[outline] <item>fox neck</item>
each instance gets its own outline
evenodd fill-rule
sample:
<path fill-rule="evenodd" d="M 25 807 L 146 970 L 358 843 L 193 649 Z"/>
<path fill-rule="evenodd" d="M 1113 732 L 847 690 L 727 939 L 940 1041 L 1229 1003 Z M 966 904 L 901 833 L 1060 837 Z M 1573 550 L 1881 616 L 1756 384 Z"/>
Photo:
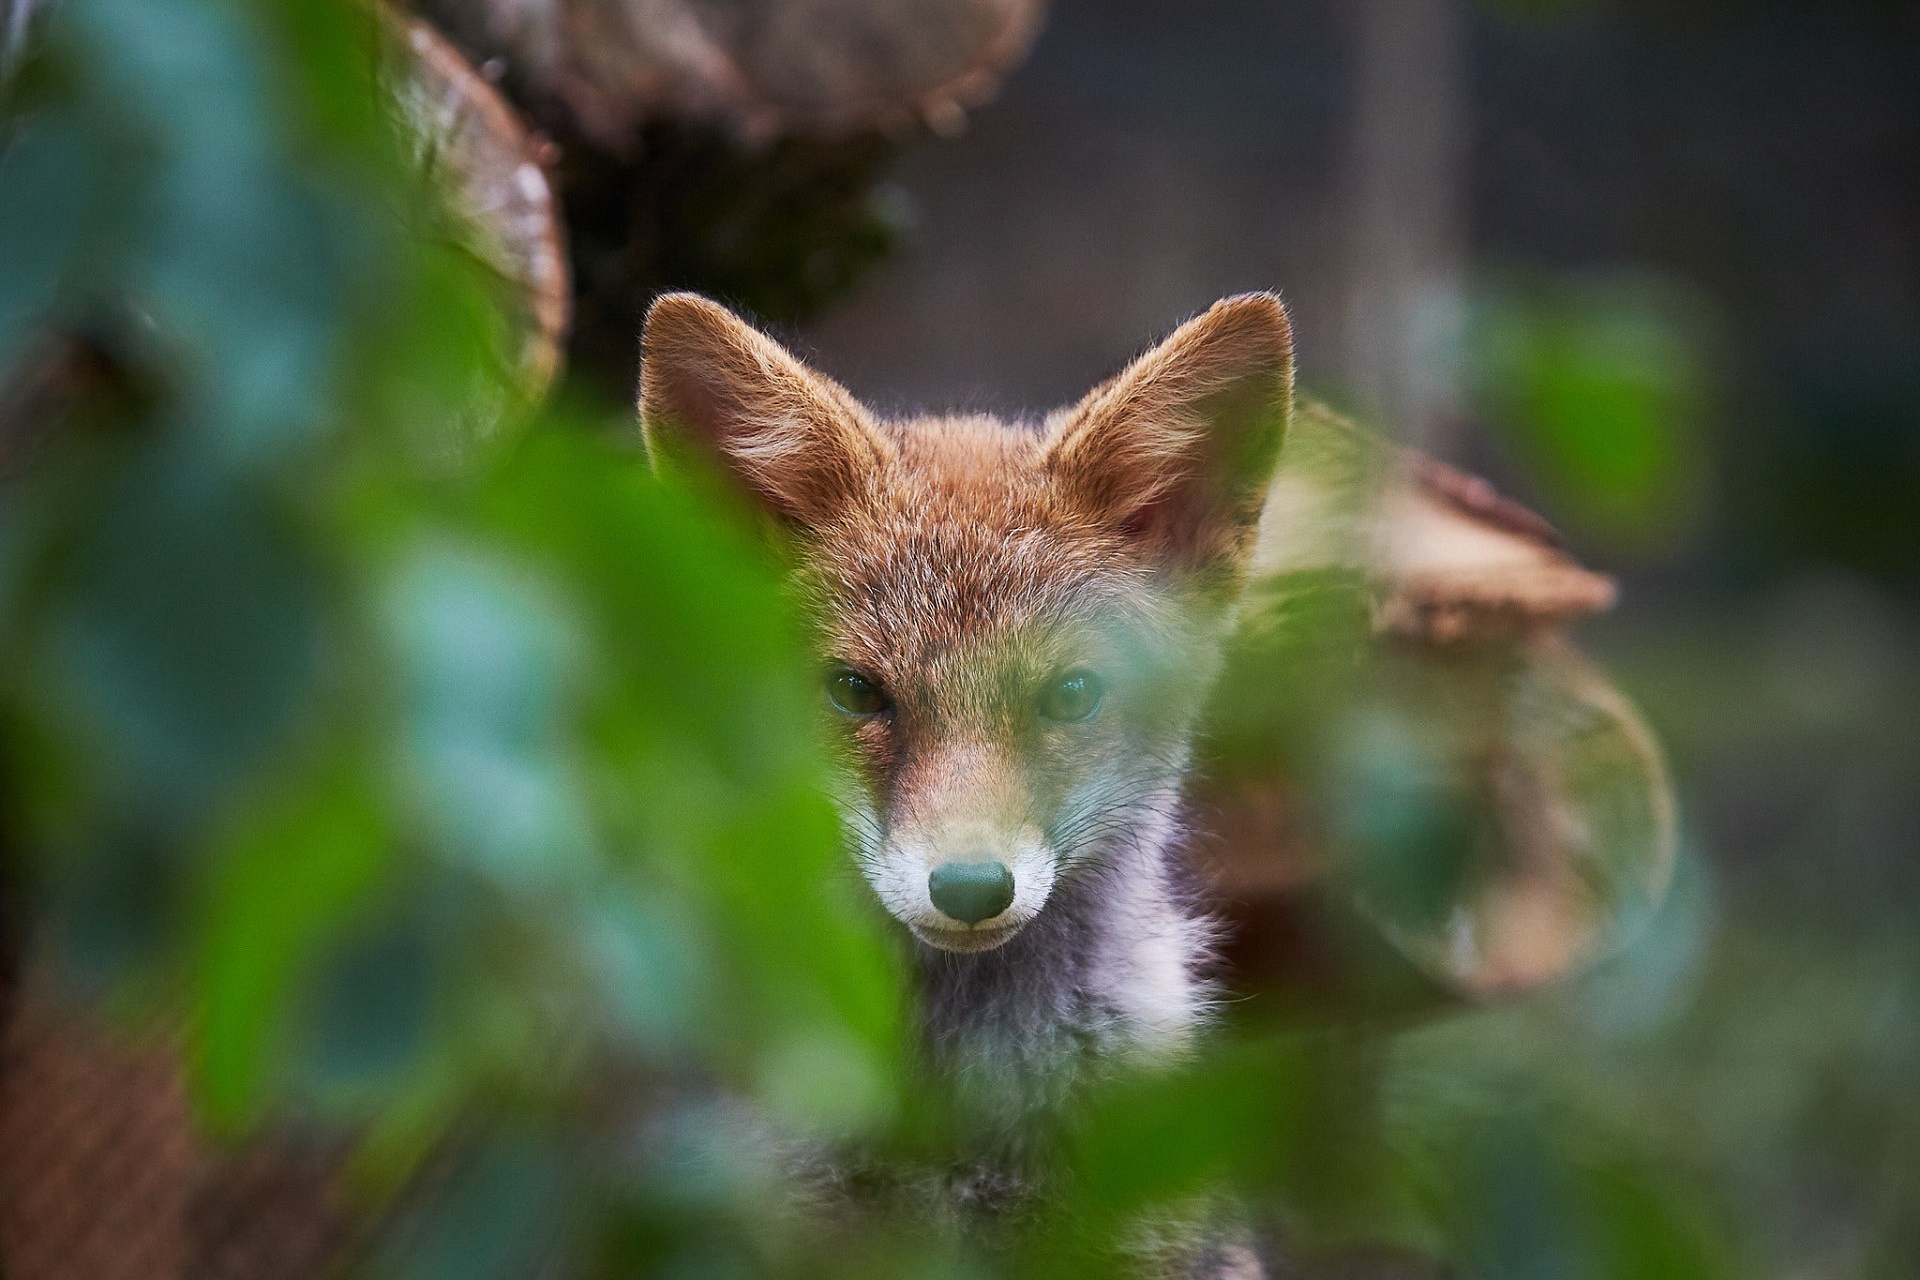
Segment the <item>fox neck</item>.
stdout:
<path fill-rule="evenodd" d="M 967 1095 L 1016 1113 L 1057 1105 L 1078 1079 L 1101 1061 L 1175 1057 L 1188 1045 L 1208 1015 L 1215 993 L 1204 972 L 1215 948 L 1216 926 L 1199 907 L 1184 861 L 1185 826 L 1177 788 L 1140 806 L 1144 816 L 1063 877 L 1046 907 L 1019 935 L 994 951 L 958 955 L 916 943 L 925 1041 L 935 1069 Z"/>

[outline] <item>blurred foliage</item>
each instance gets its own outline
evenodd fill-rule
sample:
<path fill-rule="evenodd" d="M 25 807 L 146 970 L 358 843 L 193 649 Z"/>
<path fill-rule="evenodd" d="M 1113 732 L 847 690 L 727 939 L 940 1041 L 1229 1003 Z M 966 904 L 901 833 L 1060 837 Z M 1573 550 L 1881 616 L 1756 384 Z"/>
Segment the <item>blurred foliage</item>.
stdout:
<path fill-rule="evenodd" d="M 1425 589 L 1454 603 L 1446 640 L 1407 620 L 1414 587 L 1353 568 L 1375 555 L 1381 509 L 1455 511 L 1405 478 L 1398 453 L 1322 411 L 1296 413 L 1274 498 L 1300 533 L 1269 545 L 1270 564 L 1295 566 L 1259 577 L 1249 592 L 1200 743 L 1200 794 L 1237 868 L 1258 845 L 1311 849 L 1330 880 L 1417 969 L 1444 987 L 1477 996 L 1522 989 L 1581 965 L 1635 935 L 1667 890 L 1675 843 L 1670 783 L 1659 751 L 1633 707 L 1557 635 L 1561 625 L 1465 602 L 1490 578 L 1454 543 L 1448 573 L 1427 577 Z M 1536 547 L 1493 524 L 1476 526 L 1475 556 L 1508 555 L 1500 585 L 1519 594 Z M 1227 880 L 1271 881 L 1271 872 L 1229 869 Z M 1436 559 L 1449 546 L 1432 534 Z"/>
<path fill-rule="evenodd" d="M 1675 287 L 1652 279 L 1610 278 L 1587 280 L 1519 277 L 1490 283 L 1474 299 L 1467 351 L 1473 394 L 1500 441 L 1510 448 L 1549 503 L 1583 538 L 1644 552 L 1670 547 L 1700 515 L 1707 481 L 1703 421 L 1711 395 L 1706 318 Z"/>
<path fill-rule="evenodd" d="M 0 500 L 0 706 L 10 841 L 32 850 L 65 970 L 98 990 L 187 1005 L 196 1096 L 207 1123 L 238 1132 L 295 1096 L 367 1123 L 367 1177 L 391 1184 L 477 1104 L 529 1117 L 532 1151 L 476 1178 L 535 1178 L 606 1060 L 737 1092 L 775 1121 L 825 1133 L 860 1129 L 890 1115 L 901 1074 L 895 960 L 849 890 L 813 747 L 812 680 L 771 564 L 699 495 L 655 484 L 636 450 L 605 443 L 622 432 L 579 412 L 500 413 L 502 311 L 482 269 L 434 230 L 436 194 L 416 186 L 372 89 L 379 26 L 365 9 L 322 1 L 239 7 L 212 0 L 79 0 L 52 13 L 43 44 L 9 84 L 0 184 L 0 368 L 22 381 L 64 361 L 84 366 L 54 425 L 8 418 L 8 442 L 42 436 Z"/>
<path fill-rule="evenodd" d="M 1720 890 L 1695 860 L 1641 942 L 1583 981 L 1531 1001 L 1418 1027 L 1388 1020 L 1302 1027 L 1244 1008 L 1215 1051 L 1163 1073 L 1113 1072 L 1044 1134 L 1034 1200 L 965 1220 L 940 1198 L 986 1161 L 913 1063 L 899 959 L 844 863 L 814 744 L 812 676 L 773 565 L 714 495 L 652 479 L 620 405 L 522 406 L 499 386 L 509 365 L 500 301 L 409 168 L 372 85 L 380 23 L 344 0 L 65 0 L 0 91 L 0 848 L 21 856 L 62 974 L 130 1017 L 181 1020 L 202 1121 L 237 1136 L 291 1112 L 331 1118 L 358 1135 L 352 1182 L 371 1200 L 412 1188 L 412 1208 L 369 1265 L 390 1276 L 533 1276 L 564 1253 L 576 1274 L 1106 1277 L 1161 1235 L 1247 1223 L 1277 1232 L 1305 1263 L 1369 1252 L 1405 1274 L 1590 1278 L 1912 1273 L 1920 1212 L 1902 1151 L 1920 1131 L 1908 1088 L 1916 1064 L 1910 943 L 1888 935 L 1846 953 L 1715 930 Z M 1668 536 L 1700 483 L 1697 358 L 1661 298 L 1610 287 L 1490 296 L 1477 346 L 1507 438 L 1583 522 L 1626 539 Z M 1290 596 L 1297 641 L 1271 680 L 1230 687 L 1255 750 L 1355 791 L 1346 826 L 1389 909 L 1428 925 L 1469 860 L 1431 852 L 1406 864 L 1439 880 L 1382 873 L 1394 854 L 1464 829 L 1406 734 L 1345 715 L 1386 676 L 1361 655 L 1367 611 L 1348 582 Z M 674 252 L 725 264 L 724 291 L 785 313 L 843 286 L 869 249 L 864 216 L 821 230 L 777 199 L 741 217 L 792 233 L 766 252 L 692 244 L 678 214 L 648 217 Z M 823 1213 L 794 1178 L 841 1148 L 871 1153 Z M 1641 673 L 1664 706 L 1731 677 L 1707 645 L 1699 667 Z M 1913 705 L 1904 673 L 1864 694 L 1882 713 Z M 802 167 L 793 184 L 860 195 L 866 186 Z M 1788 636 L 1795 681 L 1832 646 Z M 623 298 L 656 278 L 636 270 L 603 287 Z"/>

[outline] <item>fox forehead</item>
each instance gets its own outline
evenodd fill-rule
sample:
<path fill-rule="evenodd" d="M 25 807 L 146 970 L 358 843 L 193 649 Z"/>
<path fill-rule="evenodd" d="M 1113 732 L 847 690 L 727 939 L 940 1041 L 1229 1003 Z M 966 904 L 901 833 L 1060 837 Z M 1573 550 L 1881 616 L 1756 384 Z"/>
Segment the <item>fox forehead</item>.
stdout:
<path fill-rule="evenodd" d="M 980 416 L 915 419 L 879 425 L 897 445 L 897 455 L 872 473 L 859 496 L 808 538 L 801 558 L 808 601 L 829 653 L 895 684 L 916 683 L 957 666 L 978 671 L 984 658 L 999 668 L 1046 667 L 1089 639 L 1089 633 L 1152 610 L 1154 590 L 1148 566 L 1114 533 L 1084 519 L 1063 501 L 1045 464 L 1041 427 Z"/>

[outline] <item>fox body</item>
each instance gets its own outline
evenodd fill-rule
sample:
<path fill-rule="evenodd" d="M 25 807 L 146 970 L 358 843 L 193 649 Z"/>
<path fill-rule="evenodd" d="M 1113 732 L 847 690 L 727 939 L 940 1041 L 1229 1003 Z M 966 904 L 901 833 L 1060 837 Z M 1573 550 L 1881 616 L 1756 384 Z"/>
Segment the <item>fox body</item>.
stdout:
<path fill-rule="evenodd" d="M 841 754 L 839 799 L 859 867 L 881 903 L 915 938 L 925 1035 L 935 1063 L 964 1084 L 1035 1103 L 1054 1098 L 1091 1062 L 1114 1055 L 1179 1053 L 1208 1015 L 1214 927 L 1186 885 L 1182 792 L 1196 720 L 1217 674 L 1292 402 L 1291 339 L 1284 308 L 1270 294 L 1221 302 L 1074 406 L 1033 422 L 964 415 L 885 421 L 725 309 L 692 294 L 671 294 L 655 303 L 644 330 L 641 412 L 655 461 L 689 450 L 719 463 L 791 533 L 798 590 L 819 648 L 825 707 Z"/>

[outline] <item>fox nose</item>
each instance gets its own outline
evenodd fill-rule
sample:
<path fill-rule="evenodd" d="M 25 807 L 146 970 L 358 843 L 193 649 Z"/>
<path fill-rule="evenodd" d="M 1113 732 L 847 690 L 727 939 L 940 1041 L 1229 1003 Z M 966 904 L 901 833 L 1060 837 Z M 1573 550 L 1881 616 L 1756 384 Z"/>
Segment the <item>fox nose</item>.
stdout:
<path fill-rule="evenodd" d="M 1009 869 L 999 861 L 946 862 L 929 874 L 929 892 L 934 905 L 947 916 L 971 925 L 1000 914 L 1013 900 L 1015 889 L 1013 877 Z"/>

